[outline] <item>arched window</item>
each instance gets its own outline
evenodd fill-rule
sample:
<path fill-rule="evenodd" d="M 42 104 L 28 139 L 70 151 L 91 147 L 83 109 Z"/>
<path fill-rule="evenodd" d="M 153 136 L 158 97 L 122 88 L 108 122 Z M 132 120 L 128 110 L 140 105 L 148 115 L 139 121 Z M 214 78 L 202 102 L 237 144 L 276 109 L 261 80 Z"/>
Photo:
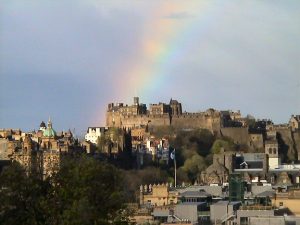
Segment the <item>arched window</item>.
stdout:
<path fill-rule="evenodd" d="M 269 148 L 269 154 L 272 154 L 272 150 L 273 149 Z"/>
<path fill-rule="evenodd" d="M 273 154 L 277 154 L 276 148 L 273 148 Z"/>

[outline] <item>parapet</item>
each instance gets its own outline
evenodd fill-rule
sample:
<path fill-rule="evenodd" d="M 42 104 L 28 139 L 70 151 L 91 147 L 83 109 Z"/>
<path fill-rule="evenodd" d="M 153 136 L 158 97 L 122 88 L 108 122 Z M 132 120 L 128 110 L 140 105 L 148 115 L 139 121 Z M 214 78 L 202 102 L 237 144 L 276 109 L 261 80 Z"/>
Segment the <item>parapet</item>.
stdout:
<path fill-rule="evenodd" d="M 168 183 L 157 184 L 141 185 L 140 188 L 140 192 L 143 193 L 152 193 L 153 191 L 153 189 L 168 188 L 166 189 L 172 188 L 172 183 L 170 183 L 166 182 Z"/>

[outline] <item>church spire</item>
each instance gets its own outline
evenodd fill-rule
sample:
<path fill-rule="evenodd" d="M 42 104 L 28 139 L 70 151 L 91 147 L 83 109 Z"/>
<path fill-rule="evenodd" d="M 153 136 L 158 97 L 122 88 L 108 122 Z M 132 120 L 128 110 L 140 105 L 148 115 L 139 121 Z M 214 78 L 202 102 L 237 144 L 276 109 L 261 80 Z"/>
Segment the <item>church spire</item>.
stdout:
<path fill-rule="evenodd" d="M 48 128 L 52 128 L 52 124 L 50 116 L 49 117 L 48 124 Z"/>

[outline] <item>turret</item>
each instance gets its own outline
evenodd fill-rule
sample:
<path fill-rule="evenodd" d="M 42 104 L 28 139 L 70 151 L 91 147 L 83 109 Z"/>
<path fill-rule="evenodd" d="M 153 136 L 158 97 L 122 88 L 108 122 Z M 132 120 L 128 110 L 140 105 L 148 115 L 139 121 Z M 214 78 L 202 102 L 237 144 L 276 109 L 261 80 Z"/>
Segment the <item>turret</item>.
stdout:
<path fill-rule="evenodd" d="M 134 97 L 134 105 L 139 105 L 139 97 Z"/>

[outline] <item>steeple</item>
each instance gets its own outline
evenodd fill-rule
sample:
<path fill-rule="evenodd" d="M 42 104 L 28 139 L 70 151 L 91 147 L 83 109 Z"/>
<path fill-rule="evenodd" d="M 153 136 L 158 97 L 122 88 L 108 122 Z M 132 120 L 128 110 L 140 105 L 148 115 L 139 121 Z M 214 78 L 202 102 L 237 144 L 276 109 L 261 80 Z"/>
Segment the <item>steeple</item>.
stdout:
<path fill-rule="evenodd" d="M 50 116 L 49 117 L 48 124 L 48 128 L 52 128 L 52 124 Z"/>

